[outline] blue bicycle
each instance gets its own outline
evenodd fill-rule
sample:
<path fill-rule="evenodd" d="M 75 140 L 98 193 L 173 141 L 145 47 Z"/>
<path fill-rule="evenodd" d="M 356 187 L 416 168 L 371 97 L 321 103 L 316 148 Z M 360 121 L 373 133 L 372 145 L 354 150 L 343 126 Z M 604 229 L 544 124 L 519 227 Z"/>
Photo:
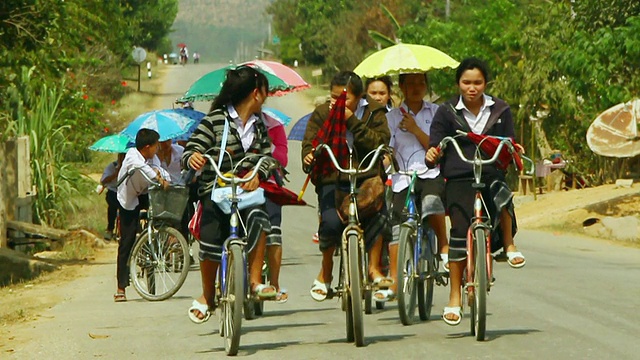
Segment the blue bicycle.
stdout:
<path fill-rule="evenodd" d="M 242 160 L 237 164 L 241 164 L 249 157 L 261 156 L 259 160 L 248 177 L 242 178 L 236 177 L 231 174 L 222 174 L 215 161 L 210 155 L 203 154 L 211 165 L 222 183 L 229 184 L 231 191 L 228 198 L 231 204 L 230 235 L 224 242 L 221 261 L 217 276 L 215 306 L 221 309 L 219 334 L 225 339 L 225 350 L 228 355 L 236 355 L 239 347 L 243 310 L 247 311 L 254 308 L 256 299 L 252 298 L 249 287 L 248 270 L 247 238 L 239 235 L 242 224 L 238 209 L 238 185 L 253 180 L 258 173 L 258 170 L 265 161 L 276 161 L 270 157 L 252 154 Z"/>
<path fill-rule="evenodd" d="M 429 227 L 423 227 L 421 212 L 417 205 L 415 186 L 418 175 L 425 173 L 428 169 L 421 171 L 396 171 L 402 175 L 411 176 L 403 213 L 404 222 L 400 226 L 398 253 L 397 276 L 398 292 L 397 296 L 399 315 L 403 325 L 412 325 L 415 321 L 415 310 L 417 305 L 420 320 L 429 320 L 433 302 L 434 284 L 447 286 L 448 273 L 439 271 L 438 247 L 434 231 Z"/>

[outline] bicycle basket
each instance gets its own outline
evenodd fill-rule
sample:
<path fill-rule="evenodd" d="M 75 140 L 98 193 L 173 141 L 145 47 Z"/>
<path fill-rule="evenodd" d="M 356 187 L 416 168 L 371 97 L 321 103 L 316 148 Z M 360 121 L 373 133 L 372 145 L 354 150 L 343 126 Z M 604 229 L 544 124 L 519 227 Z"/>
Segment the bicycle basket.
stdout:
<path fill-rule="evenodd" d="M 180 223 L 189 198 L 189 192 L 187 187 L 183 186 L 172 186 L 165 190 L 160 187 L 154 187 L 149 188 L 149 196 L 152 213 L 152 218 L 155 220 L 163 220 Z"/>

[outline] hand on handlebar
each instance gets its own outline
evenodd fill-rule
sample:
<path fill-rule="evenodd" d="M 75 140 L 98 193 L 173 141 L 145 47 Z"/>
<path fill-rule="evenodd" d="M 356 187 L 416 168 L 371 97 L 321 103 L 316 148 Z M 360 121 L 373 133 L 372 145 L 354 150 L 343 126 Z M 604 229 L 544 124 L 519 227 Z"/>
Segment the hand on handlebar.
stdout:
<path fill-rule="evenodd" d="M 253 179 L 245 183 L 241 183 L 240 186 L 243 190 L 248 191 L 252 191 L 257 189 L 260 183 L 259 177 L 255 176 Z M 249 178 L 252 174 L 252 172 L 249 172 L 242 177 L 244 179 Z"/>
<path fill-rule="evenodd" d="M 435 167 L 435 166 L 439 161 L 442 156 L 442 152 L 440 148 L 441 147 L 432 147 L 428 149 L 428 150 L 425 157 L 425 161 L 428 167 L 431 168 Z"/>
<path fill-rule="evenodd" d="M 515 143 L 514 145 L 516 149 L 517 152 L 521 154 L 525 154 L 525 150 L 523 146 L 521 144 Z"/>
<path fill-rule="evenodd" d="M 203 157 L 203 155 L 197 152 L 194 152 L 190 157 L 188 163 L 189 167 L 197 171 L 202 169 L 206 162 L 206 158 Z"/>
<path fill-rule="evenodd" d="M 310 151 L 304 158 L 303 161 L 304 165 L 309 166 L 313 162 L 314 158 L 314 151 Z"/>

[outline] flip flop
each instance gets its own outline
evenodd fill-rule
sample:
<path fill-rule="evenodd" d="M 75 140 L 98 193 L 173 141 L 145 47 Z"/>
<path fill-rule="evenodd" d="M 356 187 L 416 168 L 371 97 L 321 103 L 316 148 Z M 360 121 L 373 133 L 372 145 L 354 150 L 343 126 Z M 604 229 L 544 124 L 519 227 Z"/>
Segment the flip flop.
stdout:
<path fill-rule="evenodd" d="M 327 297 L 328 293 L 328 288 L 330 284 L 323 283 L 319 281 L 315 278 L 311 289 L 310 290 L 310 294 L 312 298 L 316 301 L 320 302 L 324 301 Z M 317 291 L 320 291 L 324 293 L 320 293 Z"/>
<path fill-rule="evenodd" d="M 513 251 L 515 252 L 507 252 L 507 256 L 508 260 L 507 261 L 509 265 L 513 268 L 521 268 L 526 264 L 526 260 L 522 254 L 522 253 L 518 251 Z M 517 258 L 519 258 L 523 259 L 523 261 L 519 263 L 514 263 L 513 260 Z"/>
<path fill-rule="evenodd" d="M 456 326 L 460 324 L 462 317 L 461 306 L 456 306 L 458 307 L 445 307 L 443 313 L 442 318 L 444 322 L 451 326 Z M 457 315 L 458 319 L 456 320 L 451 320 L 446 318 L 445 316 L 450 314 Z"/>
<path fill-rule="evenodd" d="M 386 277 L 378 277 L 374 279 L 372 284 L 380 288 L 387 288 L 393 285 L 395 282 L 392 278 Z"/>
<path fill-rule="evenodd" d="M 382 289 L 375 291 L 373 294 L 373 300 L 377 302 L 381 302 L 383 303 L 389 301 L 391 301 L 395 299 L 395 293 L 390 289 Z M 382 297 L 379 297 L 375 295 L 382 295 Z"/>
<path fill-rule="evenodd" d="M 114 302 L 125 302 L 127 301 L 126 294 L 124 293 L 115 293 L 114 296 Z"/>
<path fill-rule="evenodd" d="M 189 319 L 193 322 L 197 324 L 201 324 L 209 320 L 211 313 L 207 304 L 203 304 L 197 301 L 198 300 L 193 300 L 192 305 L 189 309 L 188 312 Z M 194 309 L 205 315 L 203 318 L 198 318 L 194 312 L 193 313 Z"/>
<path fill-rule="evenodd" d="M 445 272 L 449 272 L 449 263 L 448 254 L 440 254 L 440 256 L 443 268 Z"/>
<path fill-rule="evenodd" d="M 252 290 L 252 294 L 256 296 L 260 299 L 268 299 L 275 298 L 277 295 L 277 291 L 273 285 L 259 284 L 258 284 L 254 286 Z M 273 290 L 274 291 L 269 291 L 269 290 Z"/>
<path fill-rule="evenodd" d="M 275 298 L 275 302 L 279 304 L 282 304 L 287 302 L 288 300 L 288 292 L 286 288 L 281 287 L 277 294 Z"/>

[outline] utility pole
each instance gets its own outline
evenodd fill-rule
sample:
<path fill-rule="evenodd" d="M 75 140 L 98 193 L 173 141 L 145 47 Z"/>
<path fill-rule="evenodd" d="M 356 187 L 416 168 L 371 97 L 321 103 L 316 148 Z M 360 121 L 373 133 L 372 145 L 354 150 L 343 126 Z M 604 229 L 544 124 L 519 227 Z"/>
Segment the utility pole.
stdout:
<path fill-rule="evenodd" d="M 446 21 L 448 21 L 450 17 L 450 0 L 446 0 L 445 15 Z"/>

